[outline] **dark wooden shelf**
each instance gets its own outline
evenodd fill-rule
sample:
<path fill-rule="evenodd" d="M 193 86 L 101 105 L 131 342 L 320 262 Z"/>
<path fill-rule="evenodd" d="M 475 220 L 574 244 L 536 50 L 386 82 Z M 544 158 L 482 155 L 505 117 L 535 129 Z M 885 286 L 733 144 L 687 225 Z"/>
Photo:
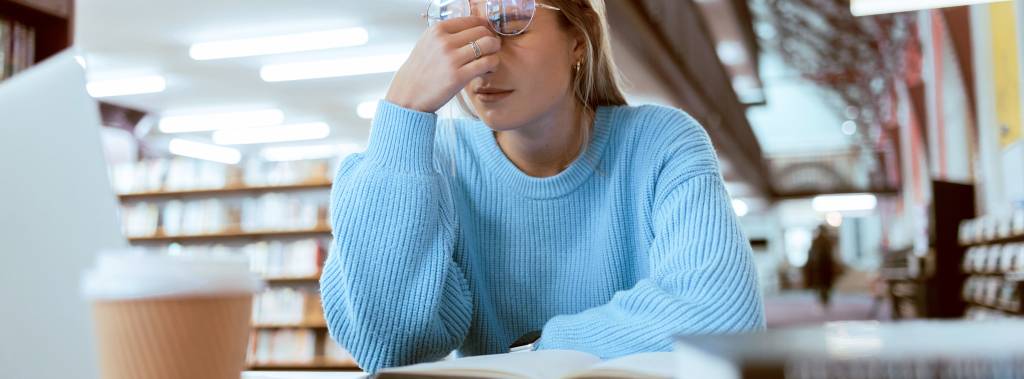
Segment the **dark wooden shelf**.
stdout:
<path fill-rule="evenodd" d="M 72 1 L 68 0 L 0 0 L 0 4 L 7 4 L 19 6 L 32 11 L 52 17 L 67 19 L 71 15 L 72 7 Z"/>
<path fill-rule="evenodd" d="M 963 273 L 969 277 L 994 277 L 1003 278 L 1007 280 L 1015 281 L 1019 281 L 1024 280 L 1024 272 L 1004 272 L 990 273 L 968 272 Z"/>
<path fill-rule="evenodd" d="M 997 306 L 988 305 L 979 303 L 972 301 L 966 301 L 969 306 L 980 307 L 1002 312 L 1013 315 L 1020 315 L 1024 316 L 1024 311 L 1014 310 L 1005 309 Z"/>
<path fill-rule="evenodd" d="M 150 199 L 169 198 L 195 197 L 225 195 L 248 194 L 254 193 L 275 192 L 327 189 L 331 189 L 331 182 L 327 181 L 318 181 L 316 182 L 311 182 L 287 185 L 249 186 L 236 186 L 220 188 L 171 191 L 159 191 L 132 193 L 120 194 L 119 198 L 124 201 Z"/>
<path fill-rule="evenodd" d="M 331 229 L 326 224 L 322 224 L 317 227 L 312 229 L 286 230 L 244 231 L 235 229 L 217 233 L 194 235 L 187 235 L 169 236 L 159 232 L 154 236 L 128 237 L 129 243 L 154 243 L 195 242 L 225 240 L 250 239 L 261 239 L 290 238 L 312 236 L 330 235 Z"/>
<path fill-rule="evenodd" d="M 1024 242 L 1024 235 L 1020 235 L 1016 236 L 1012 236 L 1003 238 L 997 238 L 990 240 L 979 242 L 975 242 L 966 244 L 962 244 L 962 246 L 967 247 L 974 247 L 981 246 L 996 245 L 1010 243 L 1019 243 Z"/>
<path fill-rule="evenodd" d="M 40 62 L 70 46 L 73 32 L 70 26 L 74 11 L 73 3 L 69 0 L 0 0 L 0 17 L 18 22 L 35 29 L 35 63 Z"/>
<path fill-rule="evenodd" d="M 320 279 L 320 275 L 313 275 L 315 276 L 295 277 L 268 277 L 263 279 L 268 283 L 273 284 L 299 284 L 313 282 L 318 282 Z"/>

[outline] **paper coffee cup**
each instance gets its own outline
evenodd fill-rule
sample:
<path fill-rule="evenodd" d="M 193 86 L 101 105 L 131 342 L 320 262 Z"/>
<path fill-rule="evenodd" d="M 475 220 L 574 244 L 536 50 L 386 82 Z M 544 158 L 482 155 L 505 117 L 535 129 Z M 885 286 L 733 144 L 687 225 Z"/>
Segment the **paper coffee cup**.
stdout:
<path fill-rule="evenodd" d="M 83 293 L 92 303 L 102 377 L 108 379 L 153 378 L 237 379 L 244 368 L 252 305 L 252 295 L 263 288 L 263 280 L 250 272 L 247 259 L 220 257 L 187 257 L 151 254 L 134 251 L 101 253 L 95 268 L 86 272 L 82 282 Z"/>

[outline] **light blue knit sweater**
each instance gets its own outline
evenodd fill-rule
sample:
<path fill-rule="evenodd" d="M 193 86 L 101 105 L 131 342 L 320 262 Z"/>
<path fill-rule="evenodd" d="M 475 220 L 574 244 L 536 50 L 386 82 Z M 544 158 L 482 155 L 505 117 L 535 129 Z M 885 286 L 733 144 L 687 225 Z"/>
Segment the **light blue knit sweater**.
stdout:
<path fill-rule="evenodd" d="M 416 112 L 382 101 L 375 117 L 367 152 L 346 158 L 338 171 L 331 197 L 331 215 L 334 237 L 321 281 L 322 301 L 331 336 L 349 350 L 363 369 L 373 373 L 381 368 L 439 359 L 458 349 L 463 356 L 507 352 L 510 344 L 528 331 L 543 330 L 536 349 L 574 349 L 607 358 L 639 352 L 671 350 L 671 335 L 740 332 L 764 328 L 764 315 L 751 250 L 734 214 L 720 174 L 714 150 L 703 128 L 684 112 L 664 107 L 602 107 L 597 111 L 590 147 L 562 173 L 548 178 L 533 178 L 518 170 L 497 145 L 491 130 L 480 121 L 458 120 L 451 129 L 434 114 Z"/>

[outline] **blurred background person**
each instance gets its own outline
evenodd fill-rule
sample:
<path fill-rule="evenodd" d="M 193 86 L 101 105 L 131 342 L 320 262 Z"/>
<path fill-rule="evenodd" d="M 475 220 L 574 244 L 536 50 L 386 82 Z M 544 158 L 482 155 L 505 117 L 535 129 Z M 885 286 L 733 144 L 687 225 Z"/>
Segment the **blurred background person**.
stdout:
<path fill-rule="evenodd" d="M 828 312 L 833 285 L 841 272 L 840 263 L 834 255 L 836 240 L 831 234 L 829 226 L 822 224 L 817 229 L 808 254 L 808 260 L 804 268 L 804 275 L 806 287 L 815 290 L 818 295 L 819 302 L 823 310 Z"/>

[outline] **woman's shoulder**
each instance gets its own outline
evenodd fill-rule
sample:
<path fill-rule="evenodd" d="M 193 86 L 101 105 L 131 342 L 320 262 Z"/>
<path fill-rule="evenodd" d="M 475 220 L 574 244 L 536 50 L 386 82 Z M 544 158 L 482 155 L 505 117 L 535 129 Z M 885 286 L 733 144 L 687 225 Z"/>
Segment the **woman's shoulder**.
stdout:
<path fill-rule="evenodd" d="M 631 141 L 639 148 L 646 150 L 671 154 L 685 152 L 697 154 L 710 152 L 711 143 L 709 137 L 704 128 L 696 119 L 686 112 L 677 108 L 652 104 L 633 106 L 628 105 L 611 107 L 613 122 L 613 128 L 618 128 L 622 138 Z"/>
<path fill-rule="evenodd" d="M 438 118 L 434 139 L 434 151 L 435 159 L 450 165 L 453 160 L 474 161 L 480 158 L 488 129 L 479 119 L 465 117 L 458 117 L 454 118 Z"/>

